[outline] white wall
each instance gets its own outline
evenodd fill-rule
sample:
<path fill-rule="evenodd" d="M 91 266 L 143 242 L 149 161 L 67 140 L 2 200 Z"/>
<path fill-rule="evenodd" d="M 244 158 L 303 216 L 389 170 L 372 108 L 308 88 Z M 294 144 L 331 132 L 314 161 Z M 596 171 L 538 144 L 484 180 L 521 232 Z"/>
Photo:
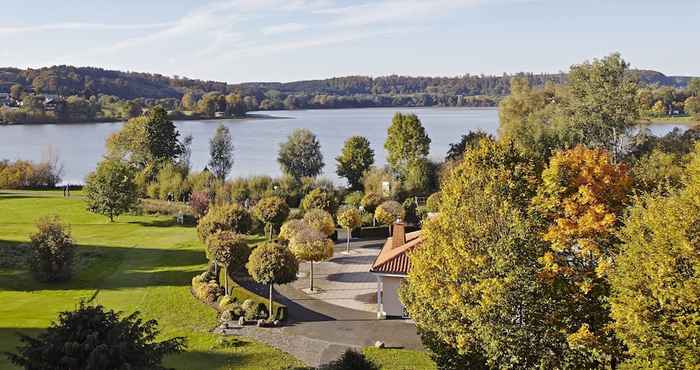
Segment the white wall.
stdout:
<path fill-rule="evenodd" d="M 383 284 L 383 307 L 384 311 L 387 316 L 396 316 L 400 317 L 403 316 L 403 306 L 399 299 L 398 290 L 404 278 L 389 276 L 382 276 Z"/>

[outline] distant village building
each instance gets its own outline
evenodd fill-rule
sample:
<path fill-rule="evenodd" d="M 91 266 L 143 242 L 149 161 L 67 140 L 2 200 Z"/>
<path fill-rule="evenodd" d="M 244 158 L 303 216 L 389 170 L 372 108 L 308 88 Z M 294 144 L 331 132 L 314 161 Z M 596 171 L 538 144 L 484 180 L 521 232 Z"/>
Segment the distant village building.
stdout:
<path fill-rule="evenodd" d="M 0 106 L 10 106 L 13 104 L 13 100 L 10 94 L 8 93 L 0 93 Z"/>
<path fill-rule="evenodd" d="M 408 233 L 406 233 L 404 221 L 397 221 L 393 226 L 392 237 L 387 239 L 382 249 L 376 258 L 370 270 L 377 278 L 377 317 L 381 319 L 389 317 L 397 317 L 408 318 L 408 313 L 399 298 L 398 291 L 401 284 L 410 271 L 411 266 L 408 253 L 414 249 L 420 246 L 423 241 L 420 230 Z"/>

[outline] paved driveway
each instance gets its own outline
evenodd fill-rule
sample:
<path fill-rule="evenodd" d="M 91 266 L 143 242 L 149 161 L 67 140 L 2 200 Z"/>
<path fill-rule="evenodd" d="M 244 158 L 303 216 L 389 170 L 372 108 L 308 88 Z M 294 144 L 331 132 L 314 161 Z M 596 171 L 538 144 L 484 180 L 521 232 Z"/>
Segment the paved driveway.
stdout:
<path fill-rule="evenodd" d="M 300 263 L 300 272 L 307 275 L 292 283 L 293 287 L 303 291 L 313 298 L 336 305 L 361 311 L 376 313 L 376 297 L 377 281 L 374 275 L 368 271 L 384 243 L 384 239 L 380 240 L 367 240 L 351 242 L 349 254 L 345 254 L 345 243 L 340 241 L 335 246 L 334 256 L 326 262 L 314 263 L 314 287 L 316 292 L 308 293 L 310 273 L 309 275 L 310 263 Z"/>
<path fill-rule="evenodd" d="M 367 271 L 383 244 L 383 240 L 351 242 L 351 254 L 343 254 L 345 243 L 339 241 L 335 248 L 334 257 L 328 261 L 314 264 L 315 286 L 319 287 L 319 293 L 308 295 L 302 290 L 309 287 L 308 277 L 301 278 L 294 283 L 276 287 L 275 300 L 288 306 L 289 319 L 282 328 L 260 328 L 248 326 L 241 328 L 234 326 L 218 330 L 224 334 L 243 335 L 266 343 L 291 354 L 313 367 L 335 359 L 348 348 L 360 349 L 372 345 L 377 341 L 382 341 L 389 347 L 419 350 L 423 348 L 414 324 L 407 320 L 376 320 L 376 279 Z M 263 296 L 267 296 L 267 288 L 248 280 L 242 280 L 238 283 Z M 308 271 L 308 264 L 304 263 L 304 267 L 303 271 Z"/>

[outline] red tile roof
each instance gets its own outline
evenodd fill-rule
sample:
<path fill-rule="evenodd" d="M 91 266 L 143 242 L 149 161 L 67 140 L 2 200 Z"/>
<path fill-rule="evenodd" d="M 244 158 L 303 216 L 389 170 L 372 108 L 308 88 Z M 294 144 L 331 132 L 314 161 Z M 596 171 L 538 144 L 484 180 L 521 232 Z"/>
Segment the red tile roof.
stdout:
<path fill-rule="evenodd" d="M 392 238 L 388 238 L 379 254 L 370 269 L 370 272 L 392 274 L 407 275 L 411 267 L 407 252 L 411 250 L 422 243 L 423 239 L 420 231 L 417 231 L 406 234 L 406 243 L 399 247 L 392 249 Z"/>

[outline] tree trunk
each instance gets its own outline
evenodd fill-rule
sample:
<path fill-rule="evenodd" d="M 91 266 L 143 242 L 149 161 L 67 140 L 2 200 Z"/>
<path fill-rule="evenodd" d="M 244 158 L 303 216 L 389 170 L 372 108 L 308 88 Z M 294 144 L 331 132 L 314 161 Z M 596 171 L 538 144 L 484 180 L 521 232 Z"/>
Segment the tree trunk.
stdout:
<path fill-rule="evenodd" d="M 271 242 L 272 238 L 273 226 L 272 224 L 269 224 L 269 236 L 268 240 L 270 240 Z"/>
<path fill-rule="evenodd" d="M 347 238 L 346 249 L 346 253 L 349 253 L 349 248 L 351 236 L 351 230 L 349 227 L 347 230 Z"/>
<path fill-rule="evenodd" d="M 313 283 L 314 278 L 313 273 L 313 261 L 310 261 L 310 289 L 313 293 L 314 288 Z"/>
<path fill-rule="evenodd" d="M 273 317 L 273 284 L 272 282 L 269 286 L 269 315 L 268 320 L 270 321 L 274 320 Z"/>
<path fill-rule="evenodd" d="M 225 295 L 229 295 L 229 291 L 228 272 L 226 267 L 223 267 L 224 273 L 224 283 Z"/>

